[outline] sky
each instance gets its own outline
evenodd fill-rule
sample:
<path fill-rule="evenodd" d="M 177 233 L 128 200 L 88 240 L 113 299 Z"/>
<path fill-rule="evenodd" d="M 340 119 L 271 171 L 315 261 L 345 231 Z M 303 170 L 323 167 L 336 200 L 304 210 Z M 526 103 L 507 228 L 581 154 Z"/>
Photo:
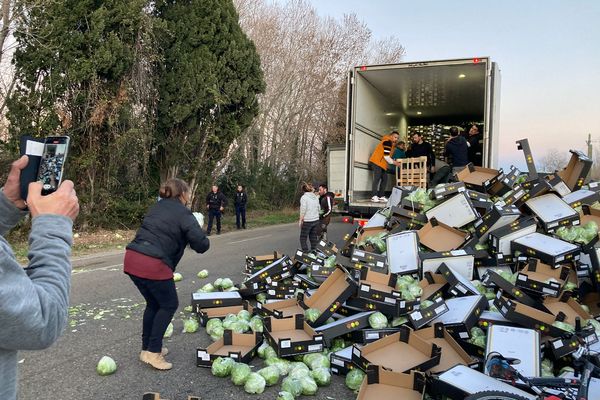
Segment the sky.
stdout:
<path fill-rule="evenodd" d="M 346 14 L 354 13 L 367 24 L 377 39 L 395 35 L 406 49 L 405 61 L 421 61 L 489 56 L 501 69 L 501 87 L 499 139 L 500 166 L 505 168 L 513 164 L 524 170 L 525 165 L 521 151 L 517 151 L 515 141 L 528 137 L 535 158 L 542 158 L 549 149 L 556 149 L 567 154 L 569 149 L 587 150 L 587 135 L 591 134 L 596 149 L 600 150 L 600 0 L 519 0 L 477 0 L 452 1 L 448 0 L 309 0 L 320 15 L 339 18 Z"/>

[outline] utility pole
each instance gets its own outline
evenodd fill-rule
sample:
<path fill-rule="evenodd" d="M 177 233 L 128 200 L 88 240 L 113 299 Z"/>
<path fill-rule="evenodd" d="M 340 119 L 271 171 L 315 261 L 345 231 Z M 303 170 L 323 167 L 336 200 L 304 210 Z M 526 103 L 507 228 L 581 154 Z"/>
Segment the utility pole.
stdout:
<path fill-rule="evenodd" d="M 591 134 L 588 134 L 588 140 L 586 141 L 587 147 L 587 154 L 588 158 L 592 159 L 593 151 L 593 147 L 591 139 Z"/>

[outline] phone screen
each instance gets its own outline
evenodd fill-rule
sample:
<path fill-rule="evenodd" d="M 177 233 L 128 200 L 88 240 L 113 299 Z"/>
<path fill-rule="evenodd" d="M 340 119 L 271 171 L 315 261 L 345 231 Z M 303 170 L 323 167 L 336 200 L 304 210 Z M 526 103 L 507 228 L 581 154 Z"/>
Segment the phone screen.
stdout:
<path fill-rule="evenodd" d="M 56 191 L 63 179 L 64 167 L 67 155 L 69 144 L 69 137 L 63 136 L 65 137 L 50 137 L 46 138 L 38 172 L 38 179 L 42 184 L 42 194 L 45 195 L 52 193 Z"/>

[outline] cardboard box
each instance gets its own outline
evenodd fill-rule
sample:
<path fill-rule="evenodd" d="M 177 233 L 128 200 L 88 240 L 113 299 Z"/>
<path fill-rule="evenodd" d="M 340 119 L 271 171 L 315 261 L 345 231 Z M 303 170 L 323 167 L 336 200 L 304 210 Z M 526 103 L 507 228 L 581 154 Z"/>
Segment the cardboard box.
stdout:
<path fill-rule="evenodd" d="M 334 243 L 323 240 L 320 240 L 318 244 L 317 245 L 317 251 L 327 257 L 329 257 L 337 254 L 339 251 L 337 247 Z"/>
<path fill-rule="evenodd" d="M 330 268 L 322 264 L 314 263 L 307 267 L 310 272 L 310 278 L 314 281 L 318 283 L 322 283 L 330 276 L 335 272 L 335 268 Z M 307 273 L 308 276 L 308 270 Z"/>
<path fill-rule="evenodd" d="M 458 297 L 476 295 L 480 294 L 478 290 L 471 282 L 471 280 L 463 276 L 463 275 L 444 263 L 439 266 L 438 271 L 445 279 L 448 283 L 448 293 L 454 296 Z"/>
<path fill-rule="evenodd" d="M 458 364 L 466 365 L 472 368 L 477 366 L 479 363 L 466 353 L 444 327 L 442 323 L 437 323 L 432 327 L 418 330 L 413 333 L 426 341 L 434 344 L 441 349 L 440 363 L 429 371 L 435 373 L 439 373 L 445 371 Z"/>
<path fill-rule="evenodd" d="M 357 314 L 362 312 L 366 310 L 365 309 L 360 307 L 356 307 L 352 305 L 348 304 L 349 299 L 340 307 L 339 307 L 336 313 L 333 317 L 339 316 L 339 318 L 337 319 Z"/>
<path fill-rule="evenodd" d="M 529 144 L 527 139 L 520 139 L 522 140 L 516 141 L 517 145 L 517 149 L 523 151 L 526 163 L 528 170 L 528 179 L 530 180 L 538 178 L 538 174 Z"/>
<path fill-rule="evenodd" d="M 267 266 L 271 264 L 284 256 L 280 252 L 275 252 L 272 254 L 256 256 L 250 256 L 246 255 L 246 273 L 252 274 Z"/>
<path fill-rule="evenodd" d="M 550 186 L 551 186 L 552 190 L 553 191 L 560 195 L 561 197 L 566 196 L 572 192 L 570 188 L 568 186 L 560 177 L 560 176 L 555 175 L 551 175 L 547 177 L 547 181 Z"/>
<path fill-rule="evenodd" d="M 441 203 L 425 212 L 425 214 L 430 221 L 433 217 L 438 221 L 455 228 L 460 228 L 476 220 L 479 216 L 467 195 L 463 193 L 459 193 Z"/>
<path fill-rule="evenodd" d="M 389 235 L 386 239 L 387 245 L 387 249 L 386 253 L 388 269 L 390 273 L 400 274 L 401 275 L 415 273 L 419 271 L 419 244 L 417 231 L 408 231 Z"/>
<path fill-rule="evenodd" d="M 537 181 L 531 183 L 531 187 L 527 187 L 525 182 L 521 185 L 529 191 L 521 198 L 514 203 L 514 205 L 520 208 L 523 207 L 528 200 L 548 193 L 553 191 L 557 192 L 552 185 L 547 181 L 542 179 L 538 179 Z"/>
<path fill-rule="evenodd" d="M 569 333 L 552 325 L 556 319 L 555 315 L 545 312 L 536 309 L 502 296 L 501 289 L 497 294 L 494 304 L 503 316 L 509 320 L 524 327 L 537 330 L 542 334 L 552 337 L 560 337 Z"/>
<path fill-rule="evenodd" d="M 316 292 L 309 297 L 298 297 L 298 304 L 305 310 L 312 308 L 317 309 L 322 313 L 319 317 L 312 325 L 317 326 L 321 325 L 334 314 L 337 310 L 350 296 L 356 292 L 357 287 L 356 283 L 343 268 L 338 266 L 335 270 L 316 291 Z"/>
<path fill-rule="evenodd" d="M 420 244 L 436 252 L 443 252 L 457 249 L 463 246 L 464 244 L 469 238 L 468 234 L 459 230 L 455 229 L 433 218 L 417 232 Z"/>
<path fill-rule="evenodd" d="M 536 232 L 519 238 L 513 241 L 511 247 L 512 252 L 520 251 L 526 256 L 540 259 L 543 262 L 552 266 L 571 262 L 580 258 L 580 251 L 579 246 Z"/>
<path fill-rule="evenodd" d="M 394 327 L 396 328 L 391 328 L 375 329 L 371 328 L 355 330 L 349 334 L 349 337 L 353 343 L 356 343 L 365 345 L 376 341 L 385 337 L 399 332 L 401 327 Z"/>
<path fill-rule="evenodd" d="M 195 292 L 191 294 L 191 304 L 193 309 L 197 314 L 202 309 L 220 307 L 239 306 L 243 304 L 242 296 L 236 291 L 231 292 L 221 292 L 201 293 Z"/>
<path fill-rule="evenodd" d="M 390 213 L 390 219 L 395 218 L 402 219 L 408 222 L 412 221 L 416 221 L 424 225 L 427 221 L 427 217 L 423 214 L 416 212 L 408 210 L 402 207 L 397 206 L 391 208 Z"/>
<path fill-rule="evenodd" d="M 527 218 L 525 219 L 519 219 L 506 226 L 493 230 L 489 231 L 489 242 L 490 248 L 493 253 L 500 254 L 507 256 L 512 254 L 511 245 L 512 241 L 535 232 L 537 229 L 537 224 L 534 218 Z"/>
<path fill-rule="evenodd" d="M 508 206 L 502 207 L 494 206 L 491 210 L 481 218 L 474 224 L 475 228 L 475 234 L 479 239 L 479 244 L 487 241 L 490 232 L 511 224 L 521 217 L 521 212 L 515 206 Z"/>
<path fill-rule="evenodd" d="M 556 269 L 533 258 L 528 261 L 528 265 L 517 274 L 516 286 L 520 287 L 537 295 L 541 296 L 546 295 L 554 297 L 558 297 L 568 277 L 570 270 L 568 266 L 557 267 Z"/>
<path fill-rule="evenodd" d="M 383 338 L 377 341 L 360 348 L 354 346 L 352 353 L 352 362 L 365 372 L 369 365 L 380 366 L 388 370 L 407 373 L 412 370 L 418 370 L 425 371 L 434 367 L 439 364 L 441 356 L 441 349 L 436 345 L 428 342 L 415 335 L 413 331 L 406 327 L 401 327 L 400 332 Z"/>
<path fill-rule="evenodd" d="M 383 273 L 387 273 L 388 268 L 387 261 L 387 256 L 385 255 L 369 252 L 355 248 L 352 253 L 350 261 L 353 267 L 360 270 L 367 268 L 370 268 L 379 272 Z"/>
<path fill-rule="evenodd" d="M 493 325 L 488 330 L 487 338 L 486 355 L 496 352 L 507 358 L 514 358 L 521 361 L 513 367 L 526 377 L 537 377 L 541 376 L 541 362 L 540 339 L 540 333 L 536 330 L 524 328 Z"/>
<path fill-rule="evenodd" d="M 370 218 L 364 226 L 365 228 L 384 227 L 387 219 L 387 217 L 383 212 L 382 214 L 382 210 L 379 210 Z"/>
<path fill-rule="evenodd" d="M 568 323 L 573 326 L 575 326 L 575 322 L 577 317 L 581 318 L 583 324 L 587 320 L 592 318 L 592 316 L 582 308 L 580 304 L 568 293 L 564 293 L 560 298 L 546 298 L 544 301 L 544 305 L 552 314 L 556 316 L 556 320 Z"/>
<path fill-rule="evenodd" d="M 471 328 L 477 325 L 481 313 L 488 308 L 488 303 L 486 297 L 478 294 L 474 296 L 469 296 L 447 299 L 446 302 L 449 311 L 436 318 L 433 322 L 439 322 L 444 324 L 446 330 L 452 334 L 457 336 L 462 339 L 468 339 L 472 336 L 470 332 Z"/>
<path fill-rule="evenodd" d="M 375 312 L 371 311 L 366 311 L 346 317 L 324 325 L 318 326 L 314 328 L 315 332 L 323 336 L 326 345 L 330 346 L 332 340 L 336 338 L 357 330 L 369 327 L 369 317 Z"/>
<path fill-rule="evenodd" d="M 557 173 L 557 174 L 572 191 L 579 190 L 584 184 L 585 180 L 591 169 L 593 161 L 584 154 L 583 152 L 579 151 L 570 150 L 571 154 L 571 157 L 565 169 Z"/>
<path fill-rule="evenodd" d="M 404 196 L 404 191 L 402 187 L 394 186 L 396 187 L 393 187 L 390 195 L 387 202 L 386 207 L 393 207 L 398 205 L 401 201 Z"/>
<path fill-rule="evenodd" d="M 430 389 L 431 395 L 446 396 L 454 400 L 462 400 L 472 394 L 484 391 L 500 391 L 510 393 L 521 396 L 528 400 L 537 400 L 537 396 L 532 395 L 511 385 L 486 375 L 464 365 L 457 365 L 438 376 L 438 379 L 434 380 Z"/>
<path fill-rule="evenodd" d="M 571 207 L 556 195 L 551 193 L 530 199 L 526 203 L 527 207 L 535 214 L 546 232 L 553 232 L 561 226 L 568 226 L 579 225 L 580 221 L 579 214 Z"/>
<path fill-rule="evenodd" d="M 244 301 L 242 305 L 224 307 L 202 308 L 196 312 L 201 326 L 206 326 L 208 320 L 215 318 L 224 319 L 227 315 L 231 314 L 235 314 L 237 315 L 240 311 L 244 310 L 248 311 L 252 314 L 254 314 L 254 308 L 247 302 L 249 301 Z"/>
<path fill-rule="evenodd" d="M 467 189 L 465 192 L 472 202 L 476 201 L 479 202 L 492 203 L 489 195 L 488 194 L 472 190 Z"/>
<path fill-rule="evenodd" d="M 507 326 L 511 327 L 514 326 L 514 323 L 504 317 L 501 313 L 493 311 L 486 310 L 481 313 L 479 319 L 478 324 L 481 329 L 486 330 L 491 326 L 496 325 Z"/>
<path fill-rule="evenodd" d="M 420 329 L 439 317 L 449 311 L 449 309 L 445 301 L 440 297 L 436 297 L 438 298 L 432 299 L 433 303 L 431 306 L 424 308 L 420 308 L 408 314 L 408 318 L 412 325 L 416 329 Z"/>
<path fill-rule="evenodd" d="M 378 311 L 389 317 L 393 318 L 405 315 L 419 307 L 420 299 L 417 299 L 410 301 L 402 299 L 394 304 L 385 302 L 355 297 L 351 297 L 346 302 L 347 305 L 363 310 L 374 311 Z"/>
<path fill-rule="evenodd" d="M 396 399 L 409 400 L 419 400 L 423 398 L 425 387 L 425 381 L 422 374 L 411 372 L 407 374 L 388 371 L 383 368 L 369 368 L 367 372 L 367 377 L 363 381 L 359 390 L 357 400 L 392 400 Z"/>
<path fill-rule="evenodd" d="M 294 258 L 295 262 L 307 265 L 317 264 L 324 265 L 325 261 L 323 256 L 314 253 L 309 251 L 305 252 L 299 249 L 295 252 Z"/>
<path fill-rule="evenodd" d="M 222 338 L 214 342 L 206 348 L 197 348 L 197 367 L 211 367 L 213 361 L 219 357 L 229 357 L 240 363 L 249 363 L 255 355 L 258 348 L 262 342 L 262 334 L 258 333 L 246 334 L 239 334 L 229 330 L 225 330 Z"/>
<path fill-rule="evenodd" d="M 355 243 L 358 244 L 362 242 L 368 238 L 368 237 L 378 235 L 382 233 L 386 233 L 388 232 L 386 228 L 382 227 L 367 227 L 363 228 L 360 228 L 356 239 Z"/>
<path fill-rule="evenodd" d="M 433 274 L 430 272 L 425 272 L 423 275 L 423 279 L 418 283 L 422 289 L 421 299 L 426 300 L 433 300 L 440 297 L 444 297 L 447 291 L 448 287 L 448 283 L 444 277 L 440 274 Z"/>
<path fill-rule="evenodd" d="M 439 267 L 444 264 L 453 268 L 457 272 L 467 279 L 472 281 L 473 277 L 474 265 L 474 251 L 470 249 L 465 249 L 463 250 L 455 250 L 443 252 L 423 252 L 419 253 L 419 257 L 421 260 L 421 268 L 423 275 L 427 272 L 436 273 Z"/>
<path fill-rule="evenodd" d="M 580 207 L 584 205 L 591 205 L 600 200 L 600 196 L 598 192 L 593 191 L 589 190 L 581 189 L 568 194 L 562 198 L 570 207 L 575 208 Z"/>
<path fill-rule="evenodd" d="M 269 344 L 275 349 L 279 357 L 286 357 L 309 353 L 322 352 L 324 347 L 324 342 L 323 335 L 316 333 L 311 326 L 306 323 L 303 316 L 298 314 L 291 318 L 285 318 L 279 319 L 271 317 L 264 318 L 263 322 L 265 330 L 264 335 Z"/>
<path fill-rule="evenodd" d="M 273 281 L 283 280 L 284 279 L 292 276 L 292 269 L 293 263 L 289 257 L 284 256 L 263 268 L 247 278 L 243 283 L 249 288 L 255 283 L 269 283 Z"/>
<path fill-rule="evenodd" d="M 285 300 L 271 301 L 265 304 L 261 304 L 260 302 L 257 302 L 256 307 L 257 313 L 262 316 L 271 316 L 277 318 L 285 318 L 292 317 L 298 314 L 304 315 L 304 310 L 298 303 L 298 299 L 287 299 Z M 301 297 L 301 293 L 300 295 L 297 297 Z"/>
<path fill-rule="evenodd" d="M 350 346 L 336 352 L 330 353 L 330 369 L 333 374 L 345 376 L 352 370 L 357 367 L 352 363 L 352 351 L 353 347 Z"/>
<path fill-rule="evenodd" d="M 503 292 L 503 295 L 513 299 L 521 303 L 540 310 L 543 311 L 547 311 L 540 301 L 530 296 L 520 288 L 501 277 L 499 274 L 492 270 L 488 270 L 488 272 L 483 276 L 482 283 L 487 286 L 495 286 Z"/>
<path fill-rule="evenodd" d="M 299 282 L 301 288 L 304 289 L 315 289 L 319 287 L 321 285 L 315 281 L 309 278 L 307 275 L 303 274 L 295 274 L 293 278 L 295 281 Z"/>
<path fill-rule="evenodd" d="M 501 196 L 511 191 L 515 183 L 520 175 L 520 171 L 515 167 L 511 165 L 510 171 L 502 176 L 498 181 L 488 188 L 487 192 L 492 195 L 497 196 Z"/>
<path fill-rule="evenodd" d="M 462 182 L 456 182 L 454 183 L 450 183 L 438 186 L 435 187 L 430 194 L 430 198 L 438 200 L 452 196 L 458 193 L 466 192 L 466 185 Z"/>
<path fill-rule="evenodd" d="M 518 205 L 523 198 L 528 194 L 526 190 L 523 186 L 516 184 L 513 189 L 503 195 L 501 199 L 496 202 L 495 204 L 502 207 L 507 206 Z"/>
<path fill-rule="evenodd" d="M 371 300 L 380 301 L 391 304 L 396 304 L 401 298 L 401 293 L 395 289 L 397 278 L 397 274 L 384 274 L 372 271 L 368 269 L 361 270 L 361 275 L 358 286 L 357 297 Z"/>
<path fill-rule="evenodd" d="M 502 170 L 498 170 L 481 167 L 477 167 L 470 163 L 456 175 L 458 181 L 464 182 L 467 188 L 484 193 L 496 182 L 503 177 Z"/>

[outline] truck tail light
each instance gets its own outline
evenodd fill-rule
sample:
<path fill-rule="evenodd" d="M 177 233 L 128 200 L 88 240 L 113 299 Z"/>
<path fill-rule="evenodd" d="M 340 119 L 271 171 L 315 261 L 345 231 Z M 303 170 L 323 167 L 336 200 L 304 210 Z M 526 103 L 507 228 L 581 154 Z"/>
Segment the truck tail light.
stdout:
<path fill-rule="evenodd" d="M 353 218 L 348 216 L 344 216 L 346 217 L 343 217 L 342 221 L 344 222 L 342 223 L 353 223 Z"/>

